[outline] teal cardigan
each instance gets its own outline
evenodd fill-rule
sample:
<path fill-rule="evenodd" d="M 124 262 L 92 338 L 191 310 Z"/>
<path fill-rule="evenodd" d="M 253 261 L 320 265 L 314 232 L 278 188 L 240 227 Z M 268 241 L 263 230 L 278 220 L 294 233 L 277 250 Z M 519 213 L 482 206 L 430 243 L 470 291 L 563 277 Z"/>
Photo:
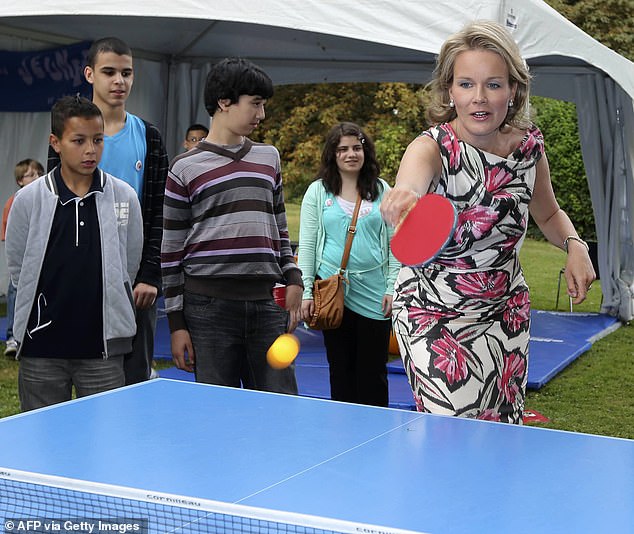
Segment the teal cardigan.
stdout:
<path fill-rule="evenodd" d="M 321 179 L 317 179 L 309 186 L 303 198 L 301 206 L 298 261 L 298 265 L 301 270 L 304 287 L 303 300 L 312 299 L 312 291 L 315 275 L 322 262 L 322 257 L 325 241 L 325 232 L 322 219 L 323 207 L 328 195 Z M 387 281 L 385 294 L 392 295 L 394 286 L 401 264 L 394 258 L 389 245 L 394 230 L 384 222 L 382 226 L 380 235 L 384 275 Z M 379 202 L 384 194 L 390 187 L 384 180 L 379 179 L 383 187 L 379 197 Z"/>

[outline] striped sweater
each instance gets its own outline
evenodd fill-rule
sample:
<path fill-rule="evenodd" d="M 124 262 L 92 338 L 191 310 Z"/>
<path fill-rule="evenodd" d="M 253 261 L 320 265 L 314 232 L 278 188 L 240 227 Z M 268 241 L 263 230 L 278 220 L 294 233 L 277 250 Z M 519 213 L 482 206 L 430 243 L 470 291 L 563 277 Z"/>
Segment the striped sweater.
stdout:
<path fill-rule="evenodd" d="M 301 274 L 295 262 L 291 248 L 284 205 L 279 153 L 275 147 L 253 142 L 247 138 L 241 146 L 224 147 L 204 142 L 188 152 L 174 159 L 168 172 L 163 209 L 164 222 L 161 261 L 166 309 L 171 331 L 186 327 L 182 315 L 184 288 L 210 296 L 248 300 L 271 298 L 272 287 L 278 282 L 302 286 Z"/>

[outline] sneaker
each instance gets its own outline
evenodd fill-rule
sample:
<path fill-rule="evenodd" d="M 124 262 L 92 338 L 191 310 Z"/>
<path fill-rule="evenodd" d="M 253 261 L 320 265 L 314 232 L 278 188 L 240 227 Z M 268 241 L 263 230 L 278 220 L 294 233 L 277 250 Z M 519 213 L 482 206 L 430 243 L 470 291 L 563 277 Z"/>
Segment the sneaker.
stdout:
<path fill-rule="evenodd" d="M 155 370 L 157 369 L 152 368 L 151 371 L 149 379 L 154 379 L 159 378 L 159 373 Z"/>
<path fill-rule="evenodd" d="M 14 338 L 10 337 L 6 342 L 5 351 L 4 350 L 4 355 L 8 357 L 15 357 L 17 353 L 17 349 L 18 347 L 17 343 Z"/>

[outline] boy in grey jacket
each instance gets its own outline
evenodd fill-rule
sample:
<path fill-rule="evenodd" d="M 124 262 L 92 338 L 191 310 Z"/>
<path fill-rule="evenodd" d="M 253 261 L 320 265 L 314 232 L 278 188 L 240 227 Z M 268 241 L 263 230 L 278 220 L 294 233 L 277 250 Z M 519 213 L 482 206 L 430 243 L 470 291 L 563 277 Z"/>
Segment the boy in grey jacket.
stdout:
<path fill-rule="evenodd" d="M 6 253 L 11 278 L 17 289 L 14 328 L 20 362 L 18 385 L 22 410 L 26 411 L 71 399 L 73 385 L 78 397 L 124 386 L 123 355 L 131 350 L 131 343 L 136 331 L 134 304 L 131 286 L 139 267 L 143 241 L 141 210 L 136 193 L 129 185 L 97 168 L 103 150 L 104 122 L 99 108 L 87 99 L 78 96 L 59 99 L 51 111 L 52 132 L 49 143 L 60 156 L 61 164 L 17 193 L 9 218 L 6 239 Z"/>

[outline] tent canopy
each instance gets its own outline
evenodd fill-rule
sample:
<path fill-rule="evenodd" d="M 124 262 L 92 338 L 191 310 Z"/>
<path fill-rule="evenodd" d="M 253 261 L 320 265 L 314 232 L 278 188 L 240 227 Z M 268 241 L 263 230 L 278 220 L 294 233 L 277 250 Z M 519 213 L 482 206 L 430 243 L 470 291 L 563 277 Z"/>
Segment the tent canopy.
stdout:
<path fill-rule="evenodd" d="M 0 8 L 0 35 L 23 36 L 50 43 L 66 44 L 115 34 L 129 44 L 138 56 L 169 63 L 212 63 L 217 59 L 232 55 L 247 57 L 268 68 L 277 84 L 328 81 L 374 81 L 391 80 L 421 82 L 427 79 L 436 54 L 446 37 L 472 19 L 492 19 L 506 25 L 514 34 L 530 66 L 562 68 L 586 67 L 607 72 L 630 96 L 634 96 L 634 75 L 632 63 L 592 39 L 540 0 L 465 0 L 459 3 L 442 0 L 406 0 L 400 1 L 370 0 L 361 4 L 347 0 L 308 0 L 300 3 L 281 0 L 244 0 L 229 7 L 223 6 L 209 16 L 209 3 L 198 0 L 135 1 L 114 0 L 105 4 L 94 0 L 73 1 L 59 0 L 50 4 L 41 0 L 7 1 Z"/>
<path fill-rule="evenodd" d="M 632 243 L 634 200 L 632 169 L 634 158 L 634 64 L 592 39 L 540 0 L 465 0 L 459 3 L 446 0 L 369 0 L 360 3 L 349 0 L 256 0 L 212 5 L 201 0 L 115 0 L 105 3 L 94 0 L 48 2 L 44 0 L 5 0 L 0 7 L 0 50 L 36 50 L 114 35 L 129 43 L 135 55 L 135 85 L 127 108 L 161 127 L 170 156 L 176 155 L 187 125 L 208 120 L 201 100 L 205 75 L 216 60 L 228 56 L 248 57 L 267 70 L 276 84 L 355 81 L 396 81 L 424 83 L 429 80 L 437 52 L 446 37 L 472 19 L 495 19 L 512 31 L 534 76 L 533 93 L 576 103 L 583 155 L 591 193 L 599 243 L 599 259 L 604 297 L 603 310 L 628 321 L 634 314 L 634 248 Z M 14 188 L 10 178 L 14 163 L 25 157 L 45 158 L 49 127 L 47 113 L 0 113 L 0 162 L 5 178 L 0 187 L 6 198 Z"/>

